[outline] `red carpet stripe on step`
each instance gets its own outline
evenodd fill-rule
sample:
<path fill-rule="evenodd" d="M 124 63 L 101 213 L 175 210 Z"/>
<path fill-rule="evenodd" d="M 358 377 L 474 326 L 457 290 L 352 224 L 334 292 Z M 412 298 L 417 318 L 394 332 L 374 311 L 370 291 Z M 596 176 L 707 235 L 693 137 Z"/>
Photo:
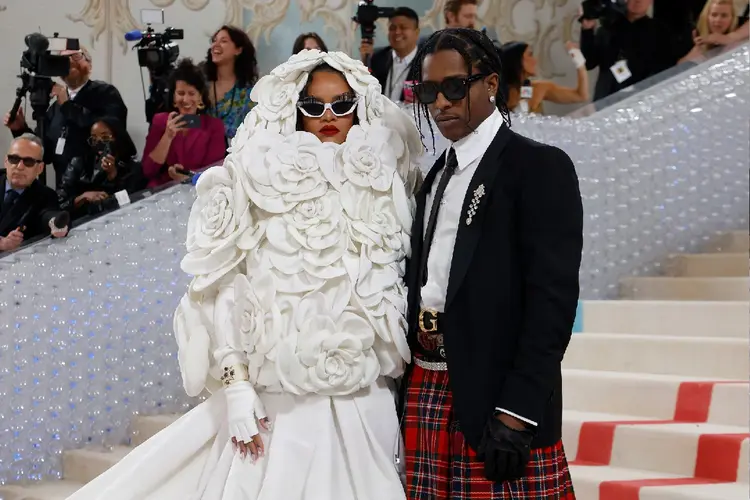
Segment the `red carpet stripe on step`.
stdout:
<path fill-rule="evenodd" d="M 707 478 L 720 481 L 729 482 L 737 482 L 737 474 L 740 458 L 742 442 L 750 436 L 747 432 L 742 434 L 704 434 L 699 437 L 696 464 L 694 476 L 700 478 Z"/>
<path fill-rule="evenodd" d="M 673 420 L 654 420 L 603 422 L 583 422 L 580 431 L 578 453 L 571 465 L 606 466 L 610 463 L 616 429 L 618 425 L 639 425 L 689 423 L 704 423 L 708 420 L 713 390 L 716 385 L 749 383 L 745 381 L 703 381 L 699 382 L 682 382 L 679 387 Z M 736 481 L 737 471 L 739 464 L 741 443 L 749 435 L 701 435 L 699 439 L 694 478 L 672 478 L 614 481 L 604 481 L 599 485 L 599 500 L 639 500 L 640 488 L 652 486 L 680 486 L 723 483 Z"/>
<path fill-rule="evenodd" d="M 595 421 L 582 423 L 580 430 L 578 452 L 572 465 L 609 465 L 613 446 L 616 428 L 620 425 L 642 425 L 688 423 L 705 423 L 708 418 L 712 397 L 713 387 L 720 384 L 727 384 L 748 383 L 743 381 L 706 381 L 694 382 L 682 382 L 679 387 L 673 420 L 610 421 Z"/>
<path fill-rule="evenodd" d="M 599 489 L 599 498 L 602 500 L 640 500 L 640 490 L 645 487 L 668 486 L 682 486 L 712 484 L 717 484 L 722 482 L 707 479 L 693 478 L 666 478 L 662 479 L 627 480 L 619 481 L 606 481 L 601 483 Z"/>
<path fill-rule="evenodd" d="M 739 384 L 747 384 L 747 381 L 722 381 L 720 382 L 702 381 L 700 382 L 684 382 L 680 384 L 674 416 L 674 421 L 685 423 L 704 423 L 708 421 L 713 389 L 716 385 Z"/>

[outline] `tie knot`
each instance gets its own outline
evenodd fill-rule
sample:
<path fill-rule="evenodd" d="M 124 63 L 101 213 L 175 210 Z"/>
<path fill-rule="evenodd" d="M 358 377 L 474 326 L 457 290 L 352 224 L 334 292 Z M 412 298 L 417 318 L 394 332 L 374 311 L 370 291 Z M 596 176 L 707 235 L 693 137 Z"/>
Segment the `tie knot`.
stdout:
<path fill-rule="evenodd" d="M 20 195 L 17 191 L 10 189 L 12 190 L 7 191 L 5 197 L 6 201 L 10 202 L 14 202 Z"/>

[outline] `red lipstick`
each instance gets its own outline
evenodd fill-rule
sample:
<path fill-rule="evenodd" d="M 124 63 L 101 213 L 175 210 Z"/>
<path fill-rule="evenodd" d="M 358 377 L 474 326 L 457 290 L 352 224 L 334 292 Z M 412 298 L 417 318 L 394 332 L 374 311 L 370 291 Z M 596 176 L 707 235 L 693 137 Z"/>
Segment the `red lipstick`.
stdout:
<path fill-rule="evenodd" d="M 327 125 L 323 127 L 318 131 L 322 134 L 329 137 L 337 134 L 340 132 L 338 128 L 332 125 Z"/>

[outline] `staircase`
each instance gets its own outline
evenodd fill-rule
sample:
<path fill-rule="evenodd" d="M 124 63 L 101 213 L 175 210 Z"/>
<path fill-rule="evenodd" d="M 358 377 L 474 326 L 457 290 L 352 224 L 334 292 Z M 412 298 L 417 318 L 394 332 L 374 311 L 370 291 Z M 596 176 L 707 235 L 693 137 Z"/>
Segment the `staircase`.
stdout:
<path fill-rule="evenodd" d="M 621 293 L 625 301 L 582 301 L 579 318 L 581 332 L 575 333 L 562 366 L 565 404 L 563 434 L 578 500 L 747 500 L 750 437 L 748 333 L 750 329 L 750 279 L 748 275 L 749 234 L 739 232 L 726 235 L 706 254 L 672 256 L 666 269 L 666 276 L 627 278 L 622 281 Z M 132 448 L 119 446 L 110 452 L 83 449 L 63 453 L 64 480 L 33 485 L 0 487 L 0 500 L 62 500 L 124 457 Z M 178 416 L 145 416 L 132 420 L 134 447 L 174 421 Z"/>
<path fill-rule="evenodd" d="M 750 329 L 749 234 L 740 232 L 727 234 L 706 254 L 671 256 L 664 276 L 625 278 L 621 284 L 621 301 L 583 301 L 579 317 L 582 332 L 575 334 L 565 357 L 563 375 L 565 406 L 563 434 L 578 500 L 748 500 L 748 461 L 750 438 L 748 333 Z"/>
<path fill-rule="evenodd" d="M 63 466 L 64 480 L 44 482 L 38 484 L 21 486 L 15 485 L 0 487 L 0 500 L 64 500 L 84 485 L 115 464 L 132 450 L 132 447 L 120 446 L 108 452 L 90 449 L 73 450 L 64 452 L 63 457 Z M 177 419 L 177 415 L 136 417 L 131 421 L 132 439 L 132 445 L 136 446 L 142 443 Z M 166 500 L 182 500 L 180 499 L 162 499 Z"/>

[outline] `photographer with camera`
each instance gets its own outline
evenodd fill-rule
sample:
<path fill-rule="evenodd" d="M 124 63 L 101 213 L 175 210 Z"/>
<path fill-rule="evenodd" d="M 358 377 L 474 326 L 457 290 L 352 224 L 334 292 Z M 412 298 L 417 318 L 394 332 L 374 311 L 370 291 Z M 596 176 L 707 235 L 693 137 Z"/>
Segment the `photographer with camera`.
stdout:
<path fill-rule="evenodd" d="M 118 207 L 114 194 L 123 190 L 131 194 L 143 189 L 146 185 L 142 172 L 140 163 L 135 160 L 136 148 L 125 127 L 116 117 L 104 117 L 97 120 L 91 128 L 84 155 L 74 157 L 66 169 L 57 192 L 61 207 L 71 213 L 73 219 L 95 214 Z"/>
<path fill-rule="evenodd" d="M 66 85 L 54 84 L 50 96 L 56 100 L 47 110 L 44 119 L 44 135 L 45 163 L 54 165 L 57 187 L 61 184 L 62 176 L 73 157 L 82 155 L 86 148 L 90 129 L 97 117 L 104 116 L 113 116 L 126 124 L 127 116 L 127 109 L 120 94 L 114 86 L 102 81 L 91 80 L 92 59 L 85 47 L 78 50 L 67 50 L 60 53 L 70 59 L 70 69 L 68 75 L 61 78 Z M 9 113 L 5 115 L 4 125 L 10 129 L 14 137 L 33 132 L 26 122 L 23 111 L 19 108 L 13 121 Z"/>
<path fill-rule="evenodd" d="M 157 113 L 153 118 L 153 122 L 148 134 L 142 160 L 144 174 L 149 179 L 148 187 L 155 187 L 176 180 L 180 181 L 188 179 L 193 172 L 223 159 L 226 151 L 223 120 L 207 115 L 207 108 L 210 104 L 208 84 L 201 70 L 188 58 L 181 61 L 170 77 L 168 89 L 170 112 Z"/>
<path fill-rule="evenodd" d="M 590 70 L 599 67 L 599 75 L 595 86 L 594 101 L 602 99 L 675 65 L 681 55 L 676 47 L 676 39 L 668 27 L 648 16 L 648 12 L 652 4 L 652 0 L 628 0 L 624 6 L 624 12 L 608 0 L 587 0 L 582 3 L 580 49 L 586 60 L 586 68 Z"/>
<path fill-rule="evenodd" d="M 413 9 L 406 7 L 400 7 L 393 10 L 389 17 L 388 36 L 389 46 L 378 50 L 374 52 L 372 39 L 363 38 L 360 48 L 360 54 L 364 63 L 369 58 L 369 67 L 373 76 L 380 82 L 383 94 L 394 102 L 411 102 L 411 92 L 405 92 L 405 83 L 414 80 L 413 76 L 414 72 L 413 64 L 417 51 L 419 39 L 419 17 Z"/>

